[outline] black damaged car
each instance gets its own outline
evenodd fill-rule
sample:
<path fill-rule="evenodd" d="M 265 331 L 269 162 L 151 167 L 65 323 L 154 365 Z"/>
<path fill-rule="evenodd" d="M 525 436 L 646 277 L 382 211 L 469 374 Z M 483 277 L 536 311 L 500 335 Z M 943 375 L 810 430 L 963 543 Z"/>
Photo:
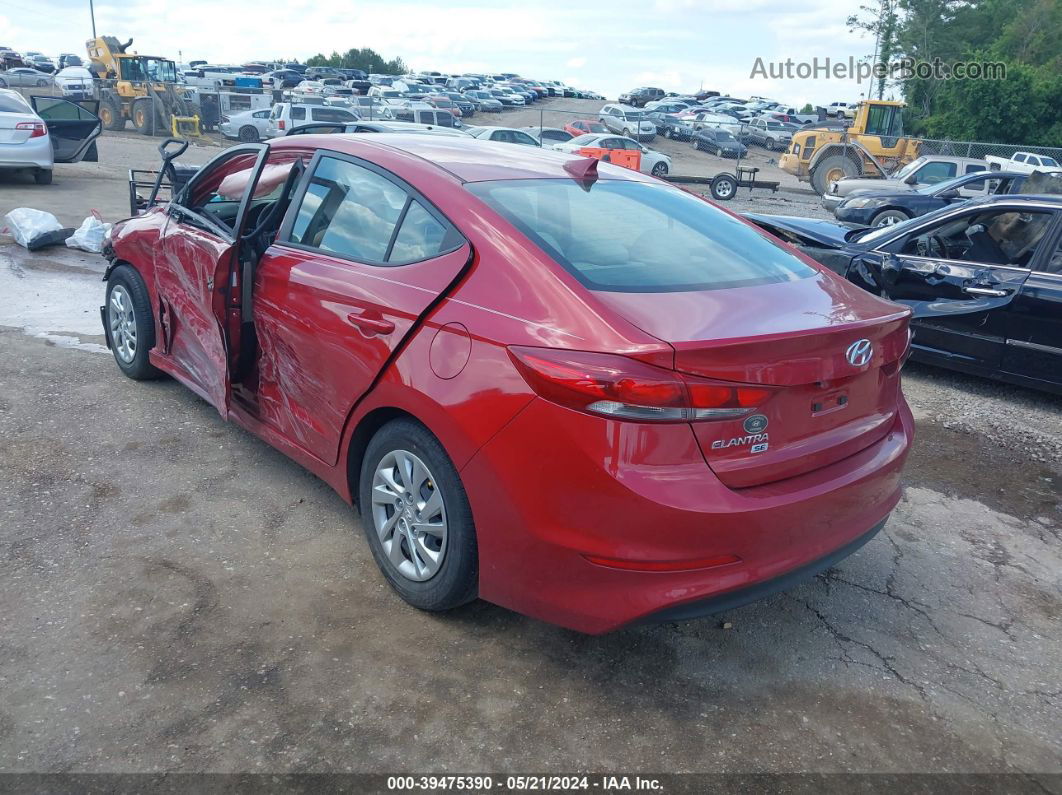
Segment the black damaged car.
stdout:
<path fill-rule="evenodd" d="M 834 210 L 835 215 L 840 221 L 873 226 L 884 226 L 898 223 L 951 205 L 969 200 L 971 196 L 961 194 L 961 190 L 978 191 L 986 195 L 999 195 L 1020 193 L 1028 175 L 1015 172 L 998 172 L 979 171 L 948 180 L 927 185 L 911 190 L 884 189 L 856 191 L 846 197 Z"/>
<path fill-rule="evenodd" d="M 976 199 L 894 225 L 869 227 L 794 217 L 747 214 L 747 218 L 863 288 L 912 308 L 913 358 L 920 361 L 1020 385 L 1062 394 L 1062 195 L 1004 195 Z"/>

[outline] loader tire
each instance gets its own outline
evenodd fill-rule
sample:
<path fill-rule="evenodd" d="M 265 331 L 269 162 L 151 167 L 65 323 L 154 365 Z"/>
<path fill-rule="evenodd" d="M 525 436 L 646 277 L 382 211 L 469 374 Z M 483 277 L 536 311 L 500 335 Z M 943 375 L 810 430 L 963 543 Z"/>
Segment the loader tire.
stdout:
<path fill-rule="evenodd" d="M 151 98 L 142 98 L 135 101 L 132 107 L 131 114 L 134 127 L 140 134 L 147 136 L 152 136 L 155 132 L 155 120 L 153 104 Z"/>
<path fill-rule="evenodd" d="M 99 116 L 106 130 L 115 131 L 123 130 L 126 125 L 126 120 L 122 115 L 121 110 L 117 102 L 111 98 L 106 98 L 101 102 L 99 110 Z"/>
<path fill-rule="evenodd" d="M 818 195 L 822 195 L 828 190 L 831 183 L 845 177 L 858 176 L 862 171 L 852 159 L 843 155 L 831 155 L 823 159 L 815 165 L 810 175 L 811 185 Z"/>

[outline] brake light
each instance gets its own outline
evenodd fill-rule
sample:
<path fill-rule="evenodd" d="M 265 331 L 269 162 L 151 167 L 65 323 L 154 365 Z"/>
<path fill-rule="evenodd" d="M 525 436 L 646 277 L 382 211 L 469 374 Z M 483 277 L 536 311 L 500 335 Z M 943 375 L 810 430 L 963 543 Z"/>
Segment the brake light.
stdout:
<path fill-rule="evenodd" d="M 278 129 L 281 130 L 285 130 L 286 128 L 286 122 L 282 119 L 278 121 Z"/>
<path fill-rule="evenodd" d="M 729 419 L 746 415 L 769 398 L 773 388 L 710 380 L 663 369 L 620 355 L 528 347 L 510 347 L 509 354 L 528 383 L 541 397 L 574 409 L 621 419 L 657 422 L 682 422 Z"/>
<path fill-rule="evenodd" d="M 18 130 L 31 130 L 30 138 L 44 137 L 47 133 L 47 129 L 45 124 L 41 122 L 22 122 L 16 124 L 15 129 Z"/>

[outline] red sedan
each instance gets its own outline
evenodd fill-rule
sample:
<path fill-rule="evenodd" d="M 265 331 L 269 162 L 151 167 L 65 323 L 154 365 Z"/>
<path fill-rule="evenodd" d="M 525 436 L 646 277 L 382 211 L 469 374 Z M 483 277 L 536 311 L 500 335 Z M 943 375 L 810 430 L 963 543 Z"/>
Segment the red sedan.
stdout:
<path fill-rule="evenodd" d="M 900 390 L 900 369 L 908 350 L 908 310 L 864 292 L 743 220 L 693 195 L 635 171 L 561 153 L 429 135 L 301 135 L 226 150 L 196 172 L 177 199 L 116 225 L 108 242 L 104 323 L 118 367 L 134 380 L 169 374 L 240 424 L 322 478 L 359 510 L 366 539 L 385 578 L 408 603 L 429 611 L 451 608 L 478 597 L 583 632 L 600 633 L 637 621 L 676 620 L 734 607 L 812 575 L 850 553 L 879 530 L 900 496 L 900 472 L 912 438 L 912 417 Z"/>
<path fill-rule="evenodd" d="M 602 123 L 592 120 L 574 120 L 565 125 L 563 129 L 575 137 L 589 133 L 602 134 L 610 132 Z"/>

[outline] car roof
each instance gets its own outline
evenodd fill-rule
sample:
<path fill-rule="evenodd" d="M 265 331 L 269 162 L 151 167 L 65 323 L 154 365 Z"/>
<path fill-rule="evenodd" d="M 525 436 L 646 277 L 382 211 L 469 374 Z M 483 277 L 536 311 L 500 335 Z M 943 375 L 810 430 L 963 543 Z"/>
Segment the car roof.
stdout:
<path fill-rule="evenodd" d="M 295 136 L 270 140 L 269 147 L 280 149 L 313 147 L 317 149 L 334 151 L 374 161 L 374 155 L 394 155 L 409 157 L 409 163 L 441 169 L 460 182 L 518 179 L 573 178 L 563 167 L 576 156 L 556 151 L 481 140 L 471 137 L 467 139 L 417 134 L 396 133 L 385 135 L 334 134 Z M 630 169 L 601 163 L 599 177 L 614 180 L 654 182 L 651 178 Z"/>

